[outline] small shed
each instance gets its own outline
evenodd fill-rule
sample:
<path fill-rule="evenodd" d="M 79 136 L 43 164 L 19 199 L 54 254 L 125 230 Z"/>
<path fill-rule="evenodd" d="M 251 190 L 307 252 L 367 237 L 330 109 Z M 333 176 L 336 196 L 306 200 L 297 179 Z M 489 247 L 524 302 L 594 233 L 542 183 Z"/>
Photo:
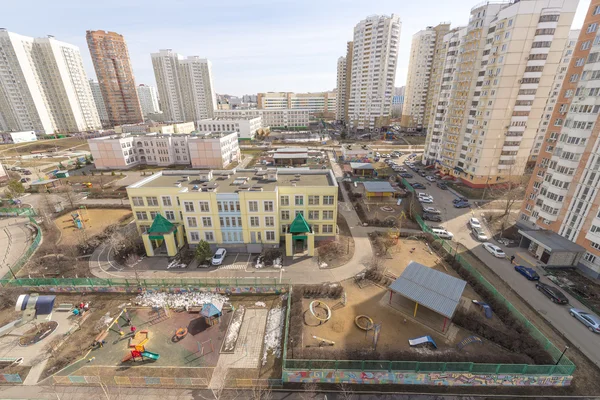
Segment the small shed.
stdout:
<path fill-rule="evenodd" d="M 417 312 L 420 304 L 430 311 L 427 316 L 428 322 L 436 324 L 436 318 L 432 317 L 436 314 L 444 318 L 441 328 L 442 333 L 446 330 L 448 320 L 452 318 L 460 301 L 461 297 L 466 285 L 466 281 L 459 279 L 447 274 L 413 261 L 410 261 L 400 277 L 395 280 L 389 287 L 390 293 L 389 303 L 391 306 L 394 299 L 394 295 L 398 295 L 408 301 L 414 304 L 413 317 L 417 319 Z M 439 329 L 439 326 L 431 326 L 435 329 Z"/>
<path fill-rule="evenodd" d="M 526 248 L 538 259 L 548 267 L 576 267 L 582 254 L 586 252 L 585 248 L 578 244 L 569 240 L 562 236 L 550 230 L 533 230 L 519 229 L 518 233 L 521 235 L 520 247 Z"/>
<path fill-rule="evenodd" d="M 224 301 L 219 299 L 215 299 L 210 303 L 204 304 L 199 314 L 204 317 L 207 325 L 211 326 L 219 322 L 220 316 L 222 315 L 222 311 L 224 303 Z"/>
<path fill-rule="evenodd" d="M 396 189 L 392 187 L 390 183 L 386 181 L 379 181 L 375 182 L 365 182 L 363 183 L 366 195 L 367 198 L 378 197 L 392 197 L 396 193 Z"/>
<path fill-rule="evenodd" d="M 61 186 L 61 183 L 59 179 L 48 179 L 44 180 L 37 180 L 30 183 L 30 187 L 33 191 L 40 192 L 49 192 L 50 190 L 55 188 Z"/>
<path fill-rule="evenodd" d="M 370 163 L 365 163 L 351 162 L 350 165 L 352 172 L 354 175 L 363 176 L 373 176 L 375 172 L 375 170 L 374 166 Z"/>

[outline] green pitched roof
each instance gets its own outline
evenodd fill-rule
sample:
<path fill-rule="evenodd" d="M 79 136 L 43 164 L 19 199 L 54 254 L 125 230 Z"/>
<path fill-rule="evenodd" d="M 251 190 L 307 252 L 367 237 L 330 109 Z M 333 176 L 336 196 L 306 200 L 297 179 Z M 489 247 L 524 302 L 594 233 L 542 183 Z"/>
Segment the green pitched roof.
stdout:
<path fill-rule="evenodd" d="M 147 232 L 149 235 L 156 234 L 160 235 L 167 234 L 172 232 L 177 229 L 173 224 L 161 215 L 157 214 L 150 228 Z"/>
<path fill-rule="evenodd" d="M 290 226 L 289 231 L 291 233 L 304 233 L 311 232 L 311 230 L 310 226 L 304 218 L 302 214 L 298 212 L 294 220 Z"/>

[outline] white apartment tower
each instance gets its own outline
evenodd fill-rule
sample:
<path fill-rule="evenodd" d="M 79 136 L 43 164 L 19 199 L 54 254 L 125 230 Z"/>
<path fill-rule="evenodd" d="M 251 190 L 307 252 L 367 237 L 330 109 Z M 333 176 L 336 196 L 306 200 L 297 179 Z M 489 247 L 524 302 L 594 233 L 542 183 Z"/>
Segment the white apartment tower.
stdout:
<path fill-rule="evenodd" d="M 388 124 L 390 114 L 395 78 L 398 53 L 401 24 L 399 16 L 393 14 L 389 16 L 370 16 L 358 23 L 354 29 L 351 70 L 350 91 L 348 106 L 348 113 L 349 125 L 351 129 L 369 131 Z"/>
<path fill-rule="evenodd" d="M 101 125 L 84 69 L 79 49 L 75 46 L 58 41 L 51 36 L 44 38 L 33 38 L 20 35 L 0 29 L 0 105 L 0 129 L 11 131 L 21 131 L 32 130 L 40 134 L 67 133 L 98 129 Z"/>
<path fill-rule="evenodd" d="M 409 66 L 406 86 L 401 126 L 410 129 L 419 129 L 426 128 L 428 123 L 428 119 L 426 106 L 428 94 L 430 93 L 430 81 L 433 85 L 433 71 L 436 46 L 439 46 L 444 36 L 449 31 L 449 24 L 440 24 L 435 27 L 428 27 L 424 30 L 422 30 L 413 35 L 409 62 Z"/>
<path fill-rule="evenodd" d="M 151 54 L 153 66 L 165 119 L 171 121 L 192 121 L 196 122 L 202 119 L 212 118 L 217 104 L 212 77 L 212 67 L 209 60 L 194 56 L 185 58 L 171 50 L 162 50 Z"/>
<path fill-rule="evenodd" d="M 101 89 L 99 83 L 93 79 L 89 79 L 89 84 L 92 94 L 93 98 L 100 120 L 103 127 L 110 127 L 110 123 L 108 115 L 104 101 L 102 95 Z"/>
<path fill-rule="evenodd" d="M 451 101 L 448 108 L 446 128 L 443 133 L 441 155 L 439 162 L 442 172 L 458 177 L 467 185 L 477 187 L 503 182 L 521 175 L 525 168 L 547 100 L 550 94 L 577 6 L 577 0 L 524 0 L 518 2 L 500 3 L 488 2 L 473 8 L 466 33 L 460 45 L 457 71 L 452 86 Z"/>
<path fill-rule="evenodd" d="M 337 94 L 336 116 L 336 120 L 340 121 L 344 120 L 346 105 L 345 99 L 346 95 L 346 69 L 347 69 L 345 57 L 339 57 L 337 63 L 337 86 L 336 90 Z"/>
<path fill-rule="evenodd" d="M 140 84 L 137 88 L 138 95 L 140 103 L 142 109 L 142 113 L 145 117 L 148 114 L 160 112 L 160 109 L 158 99 L 158 94 L 156 88 L 150 85 Z"/>

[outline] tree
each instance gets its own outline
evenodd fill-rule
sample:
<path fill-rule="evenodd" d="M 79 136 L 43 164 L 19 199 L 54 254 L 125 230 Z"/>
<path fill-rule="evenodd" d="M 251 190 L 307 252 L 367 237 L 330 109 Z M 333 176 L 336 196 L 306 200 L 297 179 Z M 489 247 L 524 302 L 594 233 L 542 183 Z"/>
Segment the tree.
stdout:
<path fill-rule="evenodd" d="M 195 250 L 195 257 L 199 264 L 204 264 L 208 258 L 212 255 L 212 252 L 208 243 L 207 241 L 201 240 L 198 244 Z"/>
<path fill-rule="evenodd" d="M 13 179 L 14 180 L 10 180 L 7 186 L 7 196 L 11 199 L 18 197 L 25 192 L 25 189 L 23 185 L 19 180 Z"/>
<path fill-rule="evenodd" d="M 92 156 L 87 156 L 86 155 L 85 160 L 86 165 L 88 165 L 92 164 L 92 162 L 90 158 Z"/>
<path fill-rule="evenodd" d="M 77 169 L 81 168 L 82 166 L 81 162 L 79 158 L 77 158 L 75 162 L 75 165 Z"/>
<path fill-rule="evenodd" d="M 126 257 L 125 262 L 126 266 L 133 269 L 135 278 L 138 285 L 139 287 L 140 285 L 140 281 L 138 268 L 138 264 L 141 260 L 140 256 L 134 253 L 131 253 Z"/>
<path fill-rule="evenodd" d="M 66 170 L 66 167 L 61 163 L 63 162 L 59 162 L 58 164 L 58 168 L 61 170 Z"/>

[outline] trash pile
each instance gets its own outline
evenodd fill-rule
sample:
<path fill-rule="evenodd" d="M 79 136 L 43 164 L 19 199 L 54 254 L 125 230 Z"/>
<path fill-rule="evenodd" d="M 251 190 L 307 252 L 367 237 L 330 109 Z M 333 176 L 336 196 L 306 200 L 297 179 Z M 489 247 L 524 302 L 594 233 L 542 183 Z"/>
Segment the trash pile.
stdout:
<path fill-rule="evenodd" d="M 180 268 L 186 268 L 187 266 L 187 264 L 179 262 L 177 259 L 175 259 L 168 264 L 167 269 Z"/>
<path fill-rule="evenodd" d="M 255 301 L 255 306 L 260 307 L 266 307 L 266 304 L 264 302 L 258 301 L 256 303 Z"/>
<path fill-rule="evenodd" d="M 269 350 L 277 358 L 281 358 L 281 347 L 285 317 L 285 313 L 286 307 L 279 307 L 269 310 L 268 314 L 264 339 L 264 351 L 262 359 L 262 366 L 266 365 L 267 361 L 267 357 Z"/>
<path fill-rule="evenodd" d="M 183 308 L 187 309 L 194 306 L 199 306 L 217 301 L 223 302 L 227 302 L 229 298 L 219 294 L 207 292 L 168 293 L 158 292 L 146 292 L 135 297 L 135 304 L 139 306 L 156 307 L 162 308 L 166 306 L 170 308 L 179 309 Z"/>

